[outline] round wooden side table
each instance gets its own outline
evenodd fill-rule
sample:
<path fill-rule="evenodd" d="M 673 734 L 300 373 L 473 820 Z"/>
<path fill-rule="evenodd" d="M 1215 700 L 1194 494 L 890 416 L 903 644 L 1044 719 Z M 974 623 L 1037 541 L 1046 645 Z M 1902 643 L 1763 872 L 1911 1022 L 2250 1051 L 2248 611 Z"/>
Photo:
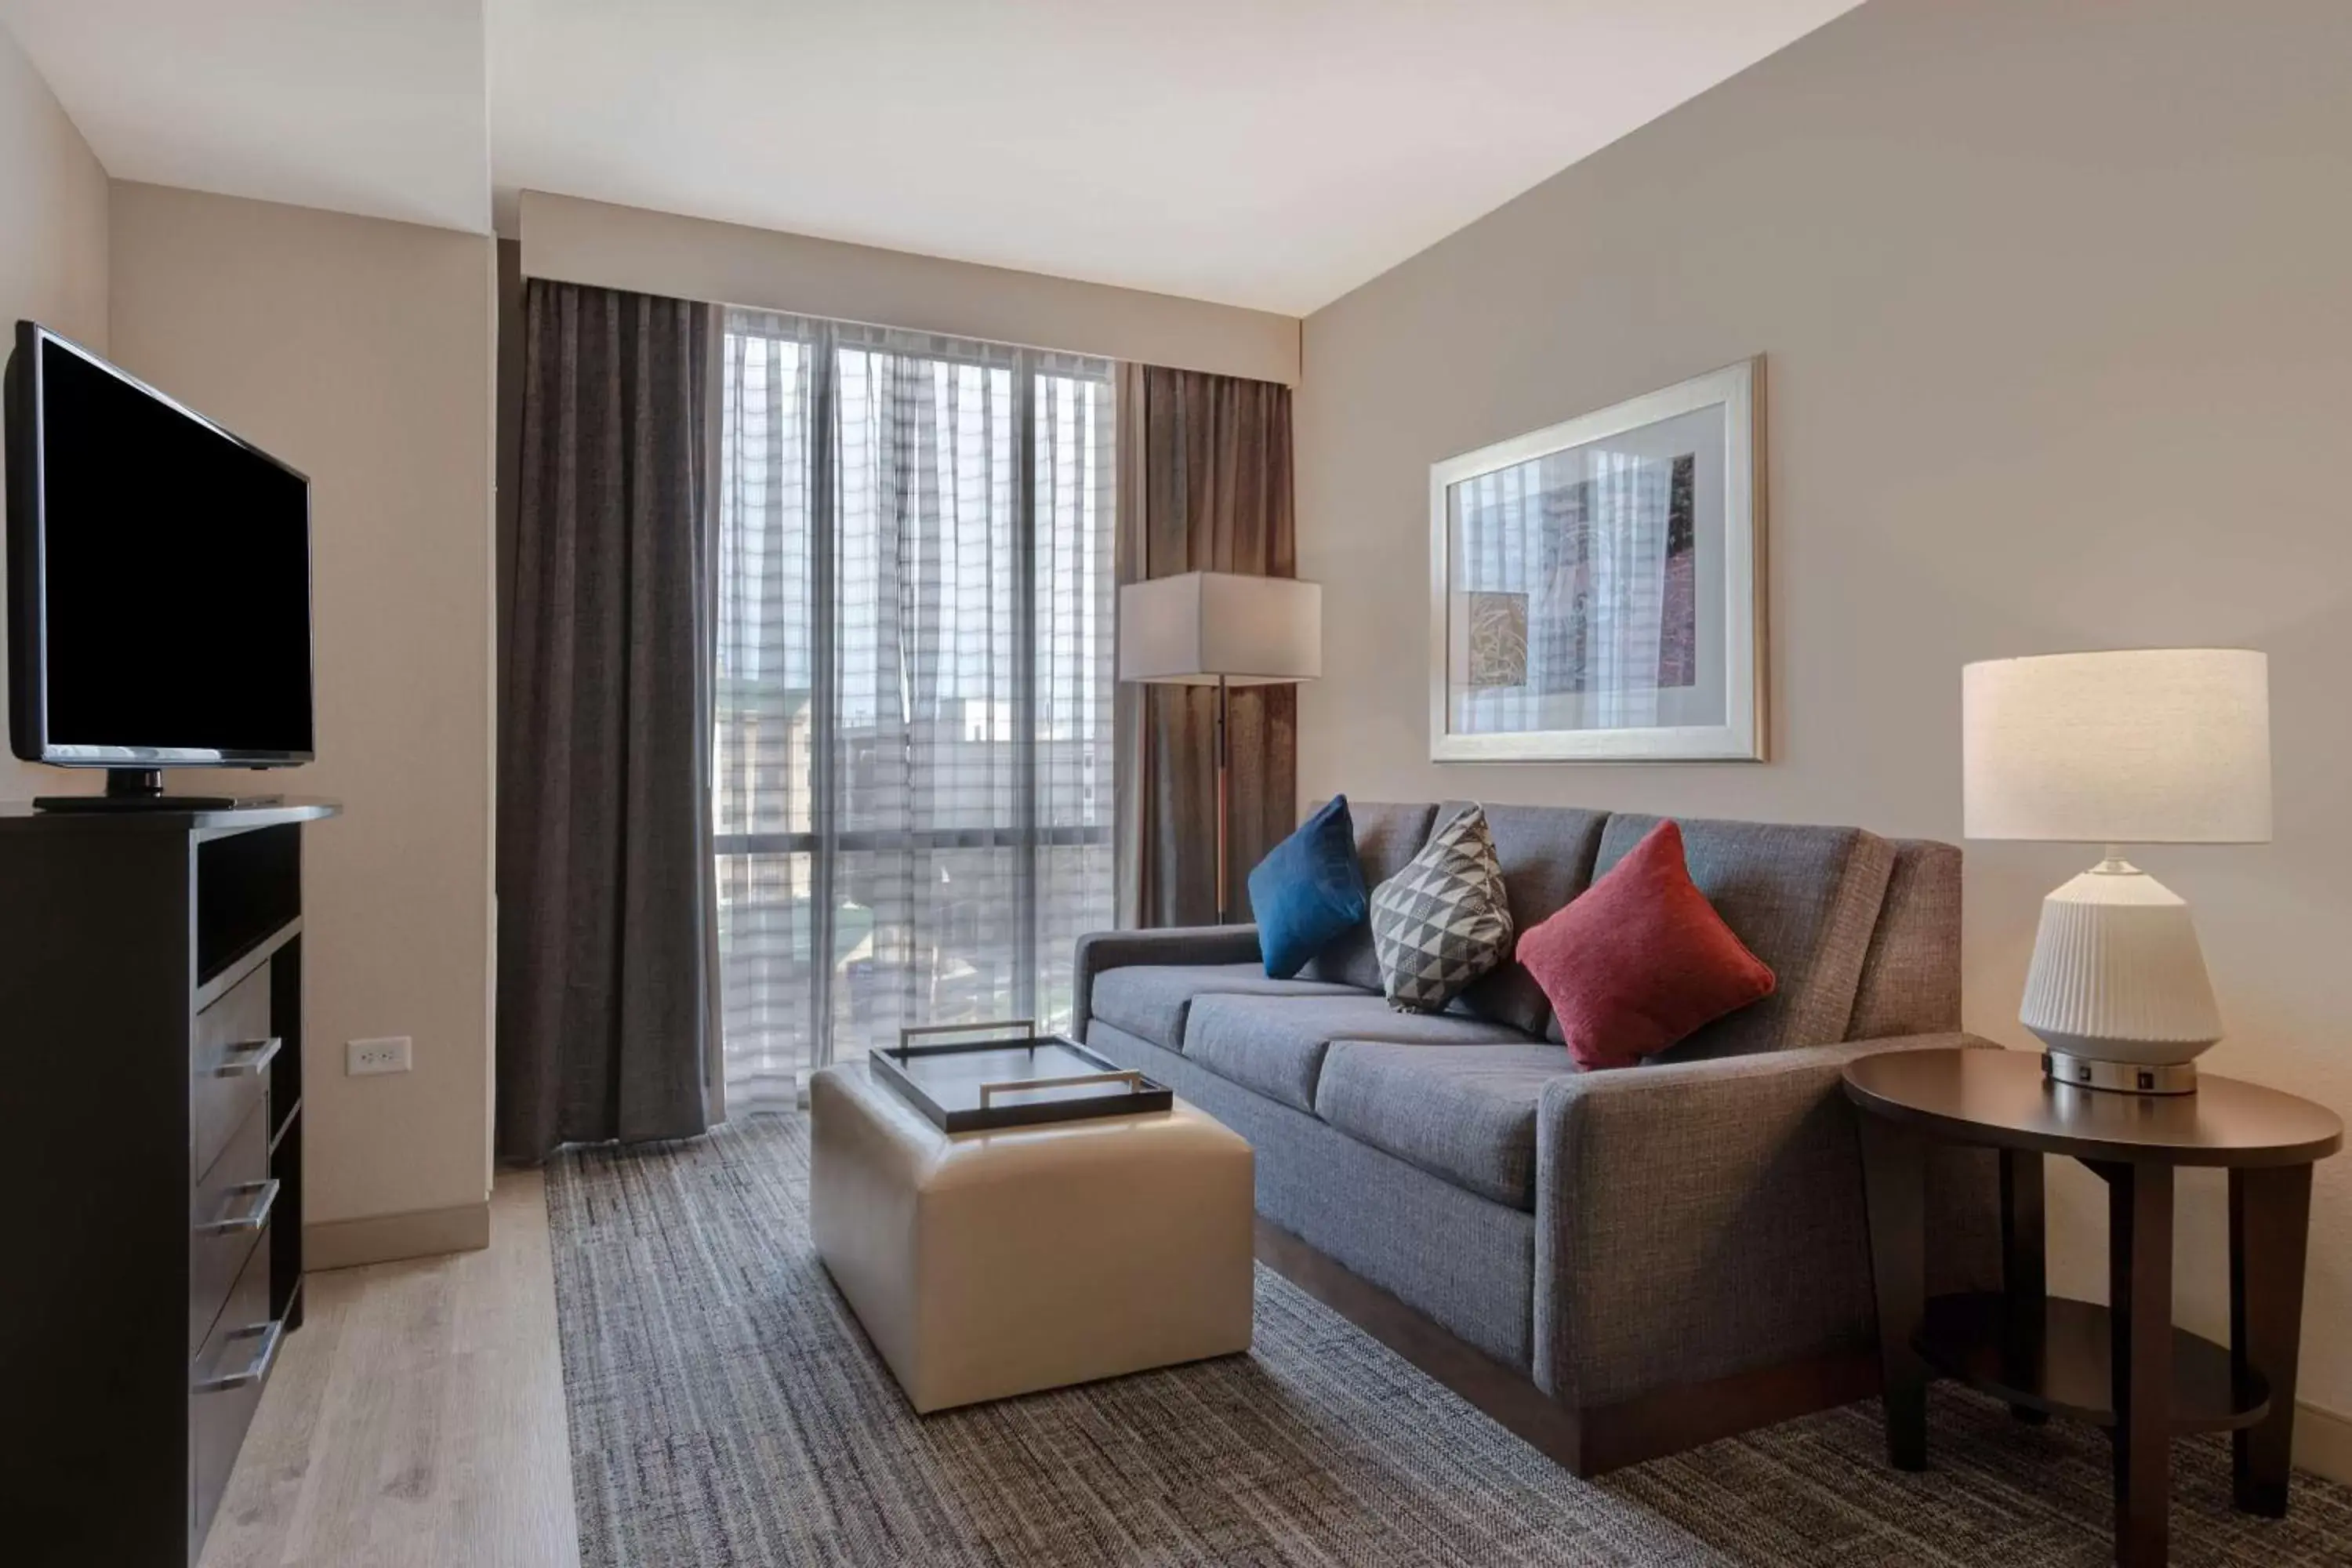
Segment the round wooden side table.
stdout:
<path fill-rule="evenodd" d="M 1890 1462 L 1906 1470 L 1925 1468 L 1927 1382 L 1946 1374 L 2003 1399 L 2024 1417 L 2069 1416 L 2108 1428 L 2115 1450 L 2116 1561 L 2127 1568 L 2151 1568 L 2167 1561 L 2170 1437 L 2179 1433 L 2232 1431 L 2235 1507 L 2275 1518 L 2286 1510 L 2313 1164 L 2341 1148 L 2344 1125 L 2332 1110 L 2297 1097 L 2207 1074 L 2193 1094 L 2147 1097 L 2047 1081 L 2039 1054 L 1993 1049 L 1939 1049 L 1870 1055 L 1844 1068 L 1844 1090 L 1859 1110 Z M 2003 1290 L 1927 1298 L 1924 1161 L 1930 1142 L 2000 1151 Z M 2174 1171 L 2182 1165 L 2228 1168 L 2231 1343 L 2225 1348 L 2172 1325 Z M 2046 1295 L 2042 1154 L 2075 1157 L 2106 1183 L 2110 1215 L 2109 1308 Z"/>

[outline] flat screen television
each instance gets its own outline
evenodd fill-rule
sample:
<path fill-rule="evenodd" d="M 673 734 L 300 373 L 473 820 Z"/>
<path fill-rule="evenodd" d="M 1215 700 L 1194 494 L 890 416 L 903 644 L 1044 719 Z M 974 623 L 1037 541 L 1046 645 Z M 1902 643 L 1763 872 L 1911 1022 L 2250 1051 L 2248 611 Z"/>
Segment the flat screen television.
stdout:
<path fill-rule="evenodd" d="M 110 770 L 108 796 L 127 803 L 161 795 L 160 768 L 289 766 L 314 759 L 309 482 L 306 476 L 87 350 L 30 321 L 19 321 L 5 378 L 10 731 L 14 753 L 28 762 Z"/>

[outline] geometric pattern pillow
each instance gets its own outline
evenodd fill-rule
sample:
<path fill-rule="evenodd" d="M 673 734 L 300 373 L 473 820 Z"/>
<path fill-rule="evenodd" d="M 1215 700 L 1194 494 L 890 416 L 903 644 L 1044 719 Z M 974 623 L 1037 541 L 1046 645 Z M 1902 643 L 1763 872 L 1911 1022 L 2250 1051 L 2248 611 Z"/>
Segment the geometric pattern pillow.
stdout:
<path fill-rule="evenodd" d="M 1376 957 L 1390 1005 L 1400 1011 L 1432 1013 L 1444 1009 L 1464 988 L 1509 958 L 1515 936 L 1501 870 L 1483 809 L 1473 805 L 1437 831 L 1410 864 L 1373 890 L 1370 900 L 1370 920 Z"/>

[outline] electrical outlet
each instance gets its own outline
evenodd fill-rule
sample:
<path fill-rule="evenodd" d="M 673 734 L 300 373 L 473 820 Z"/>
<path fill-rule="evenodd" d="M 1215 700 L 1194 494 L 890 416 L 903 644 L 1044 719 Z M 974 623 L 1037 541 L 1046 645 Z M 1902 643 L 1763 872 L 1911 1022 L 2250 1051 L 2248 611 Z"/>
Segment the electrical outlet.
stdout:
<path fill-rule="evenodd" d="M 363 1076 L 408 1072 L 412 1066 L 412 1039 L 406 1037 L 351 1040 L 346 1045 L 346 1076 Z"/>

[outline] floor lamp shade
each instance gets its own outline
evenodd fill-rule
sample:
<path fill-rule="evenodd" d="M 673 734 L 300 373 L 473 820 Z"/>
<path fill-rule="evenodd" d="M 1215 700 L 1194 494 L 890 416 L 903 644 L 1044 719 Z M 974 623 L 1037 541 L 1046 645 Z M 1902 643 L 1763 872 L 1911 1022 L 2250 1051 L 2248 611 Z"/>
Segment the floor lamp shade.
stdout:
<path fill-rule="evenodd" d="M 1121 681 L 1216 687 L 1215 775 L 1216 779 L 1215 893 L 1217 920 L 1229 918 L 1229 737 L 1227 691 L 1232 686 L 1269 685 L 1320 678 L 1321 585 L 1298 580 L 1198 571 L 1126 584 L 1119 591 L 1117 669 Z"/>
<path fill-rule="evenodd" d="M 1975 663 L 1963 669 L 1964 829 L 1971 838 L 2103 843 L 2106 858 L 2045 897 L 2020 1018 L 2048 1047 L 2053 1079 L 2090 1087 L 2163 1093 L 2194 1089 L 2194 1058 L 2221 1037 L 2221 1024 L 2187 902 L 2121 858 L 2126 844 L 2267 842 L 2272 833 L 2267 662 L 2263 653 L 2224 649 L 2154 649 L 2049 656 Z"/>
<path fill-rule="evenodd" d="M 1123 681 L 1244 685 L 1287 682 L 1320 678 L 1321 584 L 1292 579 L 1196 572 L 1122 585 L 1119 599 L 1118 675 Z"/>

